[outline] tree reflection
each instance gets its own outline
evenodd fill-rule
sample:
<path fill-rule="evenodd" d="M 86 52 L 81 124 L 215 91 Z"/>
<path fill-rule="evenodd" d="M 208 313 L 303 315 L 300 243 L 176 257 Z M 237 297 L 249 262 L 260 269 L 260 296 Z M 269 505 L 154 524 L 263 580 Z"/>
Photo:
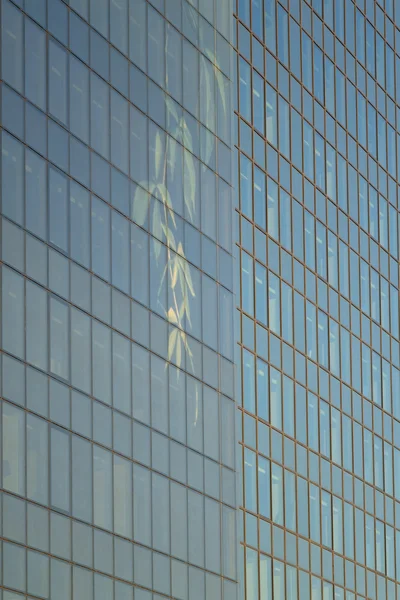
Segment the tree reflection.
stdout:
<path fill-rule="evenodd" d="M 190 362 L 192 373 L 194 369 L 193 355 L 188 337 L 186 332 L 192 330 L 191 307 L 191 300 L 199 294 L 193 283 L 192 269 L 185 256 L 182 234 L 182 229 L 177 222 L 176 212 L 179 212 L 179 198 L 173 198 L 173 191 L 178 189 L 182 191 L 186 218 L 197 227 L 199 222 L 198 205 L 199 177 L 195 162 L 193 137 L 181 107 L 165 94 L 164 96 L 167 115 L 167 129 L 169 133 L 163 143 L 161 130 L 157 130 L 154 137 L 150 142 L 154 162 L 151 166 L 152 177 L 150 181 L 142 181 L 136 189 L 133 204 L 133 218 L 137 224 L 144 226 L 148 209 L 148 193 L 157 200 L 151 203 L 151 223 L 150 230 L 153 236 L 153 250 L 156 261 L 160 261 L 161 247 L 157 240 L 163 241 L 167 249 L 167 259 L 164 268 L 160 270 L 160 277 L 158 295 L 160 297 L 163 285 L 167 282 L 168 288 L 168 304 L 162 308 L 165 317 L 171 325 L 168 343 L 168 361 L 174 360 L 176 365 L 181 368 L 184 352 Z M 208 49 L 200 58 L 200 70 L 202 121 L 210 130 L 215 131 L 215 108 L 217 104 L 222 108 L 224 119 L 226 111 L 226 102 L 223 76 L 218 67 L 214 54 Z M 208 164 L 215 146 L 214 135 L 207 135 L 202 159 Z M 180 144 L 183 148 L 183 163 L 176 158 L 182 156 Z M 165 41 L 168 47 L 168 34 Z"/>

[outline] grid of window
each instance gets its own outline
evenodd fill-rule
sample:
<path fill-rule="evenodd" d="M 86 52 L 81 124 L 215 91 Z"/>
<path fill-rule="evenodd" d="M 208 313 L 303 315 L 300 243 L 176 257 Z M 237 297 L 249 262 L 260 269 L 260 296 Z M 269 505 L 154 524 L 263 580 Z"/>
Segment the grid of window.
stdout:
<path fill-rule="evenodd" d="M 239 305 L 236 320 L 240 338 L 237 353 L 241 415 L 240 422 L 243 478 L 240 573 L 246 599 L 297 597 L 301 600 L 362 599 L 382 600 L 399 597 L 400 561 L 400 488 L 397 475 L 400 467 L 399 236 L 399 200 L 400 38 L 400 3 L 389 0 L 323 0 L 238 0 L 233 29 L 237 48 L 236 80 L 237 210 L 236 216 Z"/>
<path fill-rule="evenodd" d="M 206 600 L 231 600 L 236 594 L 235 406 L 233 388 L 233 293 L 231 141 L 231 4 L 225 0 L 68 0 L 1 0 L 1 286 L 0 419 L 2 461 L 0 507 L 1 556 L 0 597 L 4 600 L 58 598 L 62 600 Z"/>

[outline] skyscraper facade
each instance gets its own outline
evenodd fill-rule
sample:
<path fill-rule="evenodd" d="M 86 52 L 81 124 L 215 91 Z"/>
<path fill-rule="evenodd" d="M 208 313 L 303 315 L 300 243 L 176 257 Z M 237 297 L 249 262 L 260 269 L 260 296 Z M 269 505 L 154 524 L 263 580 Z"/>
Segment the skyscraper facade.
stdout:
<path fill-rule="evenodd" d="M 0 597 L 4 600 L 40 599 L 75 600 L 230 600 L 236 596 L 236 513 L 232 221 L 232 5 L 226 0 L 17 0 L 1 1 L 1 489 L 1 544 Z"/>
<path fill-rule="evenodd" d="M 1 0 L 1 118 L 0 389 L 1 393 L 0 600 L 243 600 L 400 600 L 400 367 L 399 295 L 400 63 L 400 2 L 396 0 L 56 0 Z"/>
<path fill-rule="evenodd" d="M 399 234 L 400 2 L 392 0 L 238 0 L 234 22 L 234 43 L 237 49 L 236 90 L 234 109 L 237 157 L 235 240 L 240 273 L 236 320 L 240 334 L 237 350 L 240 441 L 243 476 L 239 532 L 241 597 L 280 600 L 381 600 L 400 598 L 400 429 L 399 292 Z"/>

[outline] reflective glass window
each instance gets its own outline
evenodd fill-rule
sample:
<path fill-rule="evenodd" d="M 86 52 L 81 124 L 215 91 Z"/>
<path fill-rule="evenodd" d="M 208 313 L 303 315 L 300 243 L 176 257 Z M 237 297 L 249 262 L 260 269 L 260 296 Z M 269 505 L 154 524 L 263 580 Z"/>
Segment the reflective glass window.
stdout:
<path fill-rule="evenodd" d="M 47 167 L 46 162 L 33 152 L 26 150 L 25 155 L 25 171 L 26 177 L 25 181 L 26 185 L 25 190 L 25 211 L 26 227 L 33 233 L 42 239 L 46 239 L 47 219 L 47 187 L 46 183 Z"/>
<path fill-rule="evenodd" d="M 87 144 L 89 140 L 89 71 L 85 65 L 72 56 L 70 56 L 69 91 L 69 122 L 71 132 Z"/>
<path fill-rule="evenodd" d="M 49 40 L 49 107 L 49 112 L 64 125 L 68 124 L 67 92 L 68 88 L 68 55 L 65 50 L 51 40 Z"/>
<path fill-rule="evenodd" d="M 105 158 L 109 158 L 109 89 L 106 83 L 93 73 L 91 73 L 90 86 L 91 84 L 91 117 L 90 122 L 91 144 L 94 149 Z"/>
<path fill-rule="evenodd" d="M 40 108 L 45 111 L 46 105 L 46 36 L 44 31 L 36 25 L 29 19 L 25 19 L 25 96 Z"/>
<path fill-rule="evenodd" d="M 51 426 L 50 431 L 50 504 L 55 508 L 68 514 L 70 510 L 70 437 L 69 433 L 57 427 Z"/>

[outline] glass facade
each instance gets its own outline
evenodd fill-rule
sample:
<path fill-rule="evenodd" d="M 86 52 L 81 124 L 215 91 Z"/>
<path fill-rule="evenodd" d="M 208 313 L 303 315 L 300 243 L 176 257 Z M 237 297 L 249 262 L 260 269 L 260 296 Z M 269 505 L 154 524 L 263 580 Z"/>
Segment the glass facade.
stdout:
<path fill-rule="evenodd" d="M 399 311 L 400 203 L 400 0 L 26 0 L 0 0 L 1 32 L 0 397 L 0 600 L 243 600 L 400 600 L 400 315 Z"/>
<path fill-rule="evenodd" d="M 380 600 L 400 598 L 400 403 L 399 314 L 400 42 L 400 4 L 399 0 L 238 0 L 234 20 L 234 43 L 237 49 L 235 74 L 236 196 L 235 237 L 238 269 L 237 328 L 238 402 L 240 406 L 240 451 L 243 473 L 239 532 L 241 597 L 249 599 Z"/>
<path fill-rule="evenodd" d="M 232 110 L 232 5 L 226 0 L 1 0 L 1 301 L 1 390 L 0 599 L 5 600 L 39 599 L 66 600 L 232 600 L 236 595 L 237 567 L 236 520 L 236 425 L 234 395 L 233 277 Z"/>

